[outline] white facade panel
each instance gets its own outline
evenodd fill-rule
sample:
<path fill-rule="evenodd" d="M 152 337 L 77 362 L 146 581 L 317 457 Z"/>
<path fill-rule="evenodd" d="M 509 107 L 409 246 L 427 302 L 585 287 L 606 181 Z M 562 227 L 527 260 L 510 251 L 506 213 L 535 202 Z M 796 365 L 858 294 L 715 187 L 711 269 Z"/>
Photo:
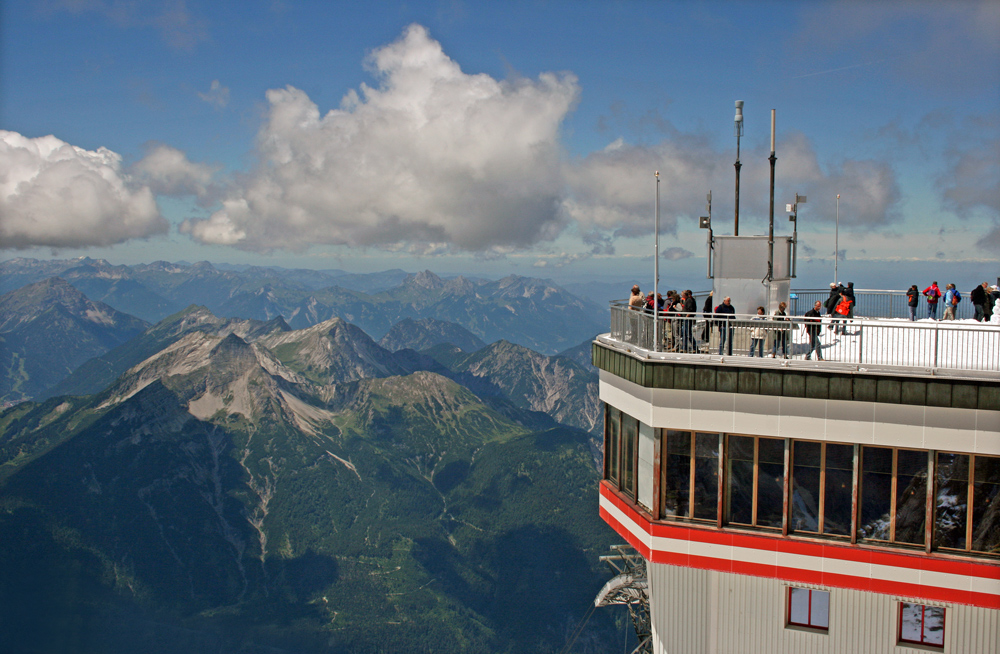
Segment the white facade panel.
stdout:
<path fill-rule="evenodd" d="M 772 579 L 659 564 L 647 563 L 655 654 L 754 654 L 759 653 L 808 654 L 914 654 L 928 650 L 897 644 L 899 602 L 910 599 L 868 592 L 806 585 L 802 586 L 830 592 L 829 629 L 826 633 L 786 626 L 788 583 Z M 944 654 L 1000 654 L 1000 611 L 960 605 L 943 604 L 946 610 Z"/>

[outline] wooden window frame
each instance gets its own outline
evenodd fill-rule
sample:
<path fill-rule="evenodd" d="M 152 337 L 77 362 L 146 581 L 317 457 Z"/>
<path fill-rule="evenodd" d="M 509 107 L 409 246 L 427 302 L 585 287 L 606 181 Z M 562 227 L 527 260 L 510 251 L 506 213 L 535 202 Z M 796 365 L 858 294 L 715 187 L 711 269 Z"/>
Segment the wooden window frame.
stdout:
<path fill-rule="evenodd" d="M 933 495 L 929 501 L 929 522 L 932 526 L 936 524 L 937 510 L 937 503 L 935 499 L 939 490 L 937 475 L 937 454 L 955 454 L 969 457 L 968 471 L 967 475 L 966 500 L 965 548 L 942 547 L 934 549 L 944 552 L 959 552 L 980 555 L 992 553 L 972 548 L 974 529 L 973 515 L 975 508 L 975 486 L 976 462 L 978 458 L 995 459 L 1000 459 L 996 456 L 939 450 L 931 452 L 933 456 L 933 469 L 934 474 Z"/>
<path fill-rule="evenodd" d="M 722 495 L 723 487 L 722 478 L 724 433 L 700 431 L 689 429 L 676 429 L 666 428 L 659 430 L 659 440 L 657 452 L 660 467 L 656 476 L 658 505 L 656 509 L 657 516 L 667 520 L 691 522 L 706 524 L 714 524 L 721 527 Z M 696 446 L 698 434 L 707 435 L 717 435 L 719 440 L 717 462 L 717 485 L 716 518 L 698 518 L 693 516 L 694 510 L 696 482 L 695 476 L 696 466 Z M 688 469 L 687 476 L 688 498 L 686 515 L 666 516 L 667 463 L 668 455 L 667 450 L 668 438 L 667 431 L 688 433 L 689 439 Z"/>
<path fill-rule="evenodd" d="M 725 495 L 720 492 L 720 502 L 722 506 L 719 510 L 720 526 L 733 526 L 737 528 L 757 529 L 769 532 L 779 532 L 784 536 L 788 536 L 789 510 L 788 493 L 790 488 L 789 449 L 791 439 L 777 437 L 727 432 L 723 434 L 725 449 L 720 448 L 720 467 L 725 474 L 725 479 L 722 485 Z M 759 450 L 759 443 L 760 439 L 783 441 L 783 474 L 782 523 L 781 527 L 764 526 L 758 525 Z M 731 503 L 727 501 L 731 496 L 731 486 L 729 482 L 729 465 L 728 467 L 729 440 L 732 436 L 753 438 L 753 469 L 751 503 L 751 524 L 731 522 L 728 508 Z M 720 473 L 720 480 L 724 479 Z"/>
<path fill-rule="evenodd" d="M 925 471 L 928 476 L 926 482 L 929 487 L 934 487 L 937 483 L 930 475 L 934 472 L 934 467 L 931 462 L 936 452 L 935 450 L 925 450 L 906 447 L 875 445 L 865 445 L 860 447 L 859 458 L 855 468 L 858 479 L 856 486 L 858 493 L 853 509 L 855 525 L 852 534 L 852 544 L 860 541 L 868 543 L 882 543 L 908 548 L 920 548 L 928 551 L 929 544 L 927 530 L 927 516 L 928 510 L 925 504 L 925 535 L 923 544 L 896 541 L 896 529 L 898 477 L 898 454 L 901 450 L 913 452 L 926 452 L 928 456 L 928 462 Z M 866 448 L 871 449 L 887 449 L 892 451 L 892 459 L 890 489 L 889 528 L 889 540 L 871 538 L 860 539 L 857 531 L 860 527 L 860 503 L 863 499 L 864 489 L 863 485 L 864 469 L 864 452 Z M 927 493 L 927 502 L 933 502 L 933 497 L 931 493 Z"/>
<path fill-rule="evenodd" d="M 788 439 L 791 452 L 786 465 L 786 478 L 788 482 L 788 487 L 786 491 L 786 500 L 790 504 L 786 514 L 785 524 L 789 526 L 784 535 L 792 534 L 810 537 L 817 537 L 847 540 L 851 538 L 850 534 L 835 534 L 825 533 L 827 457 L 827 445 L 834 445 L 850 446 L 854 448 L 854 455 L 852 463 L 852 499 L 851 520 L 848 529 L 853 533 L 856 513 L 857 465 L 857 444 L 832 441 L 813 441 L 805 439 Z M 820 444 L 820 463 L 817 531 L 795 530 L 790 529 L 791 519 L 791 483 L 794 479 L 794 472 L 795 460 L 794 453 L 796 444 L 806 442 Z"/>

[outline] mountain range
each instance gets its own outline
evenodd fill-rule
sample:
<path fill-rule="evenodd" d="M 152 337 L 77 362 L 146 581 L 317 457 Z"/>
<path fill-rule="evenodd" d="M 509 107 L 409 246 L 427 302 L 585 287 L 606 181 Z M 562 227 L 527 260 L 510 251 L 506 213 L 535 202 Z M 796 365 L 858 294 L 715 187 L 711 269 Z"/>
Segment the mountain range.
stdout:
<path fill-rule="evenodd" d="M 0 413 L 0 596 L 0 614 L 1 651 L 544 652 L 562 649 L 606 577 L 595 558 L 617 539 L 597 516 L 592 435 L 566 424 L 589 413 L 587 377 L 594 375 L 566 358 L 544 356 L 502 340 L 470 354 L 446 343 L 424 351 L 384 349 L 357 327 L 337 317 L 297 331 L 285 322 L 219 318 L 203 307 L 189 307 L 94 361 L 71 383 L 104 387 L 93 392 L 19 404 Z M 573 651 L 602 651 L 618 636 L 611 613 L 593 616 Z"/>
<path fill-rule="evenodd" d="M 608 577 L 596 558 L 618 539 L 596 514 L 601 411 L 585 316 L 592 308 L 546 281 L 512 277 L 497 282 L 394 271 L 365 276 L 329 271 L 213 267 L 207 263 L 114 266 L 102 261 L 44 262 L 4 261 L 2 283 L 18 285 L 0 299 L 0 348 L 6 367 L 5 408 L 0 415 L 0 651 L 9 652 L 461 652 L 601 652 L 620 642 L 623 614 L 590 611 L 593 597 Z M 156 325 L 123 313 L 111 303 L 140 308 Z M 577 330 L 550 337 L 543 333 L 576 321 Z M 548 355 L 518 341 L 547 342 Z M 202 301 L 177 309 L 181 298 Z"/>
<path fill-rule="evenodd" d="M 395 271 L 355 276 L 341 271 L 318 271 L 255 267 L 220 270 L 207 261 L 193 264 L 160 262 L 127 266 L 91 258 L 45 261 L 21 258 L 0 262 L 0 292 L 7 292 L 58 275 L 90 298 L 150 322 L 157 322 L 193 303 L 207 307 L 216 315 L 265 321 L 281 316 L 293 328 L 307 327 L 334 317 L 343 318 L 380 340 L 392 326 L 405 319 L 431 319 L 458 324 L 486 343 L 505 339 L 551 355 L 577 344 L 606 329 L 606 307 L 569 292 L 550 281 L 513 275 L 497 281 L 458 277 L 444 279 L 428 271 L 412 274 Z"/>

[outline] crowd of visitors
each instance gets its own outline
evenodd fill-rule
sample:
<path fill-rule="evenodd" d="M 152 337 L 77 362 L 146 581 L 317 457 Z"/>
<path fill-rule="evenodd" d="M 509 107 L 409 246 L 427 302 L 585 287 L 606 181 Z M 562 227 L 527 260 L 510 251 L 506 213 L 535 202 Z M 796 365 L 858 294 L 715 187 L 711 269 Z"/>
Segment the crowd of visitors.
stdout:
<path fill-rule="evenodd" d="M 781 302 L 771 316 L 767 317 L 765 307 L 759 306 L 748 322 L 737 321 L 736 310 L 730 296 L 714 306 L 714 292 L 708 292 L 701 310 L 702 328 L 697 340 L 692 330 L 698 318 L 697 304 L 691 289 L 680 292 L 669 290 L 665 298 L 660 294 L 644 294 L 634 285 L 628 306 L 635 311 L 657 314 L 661 320 L 660 345 L 664 351 L 692 353 L 699 351 L 699 340 L 703 351 L 707 348 L 714 330 L 718 330 L 718 355 L 733 355 L 734 331 L 737 325 L 749 336 L 749 356 L 763 357 L 766 339 L 771 338 L 771 357 L 788 359 L 789 345 L 794 324 L 787 312 L 788 304 Z M 821 338 L 825 313 L 829 330 L 836 334 L 846 334 L 854 315 L 857 301 L 853 281 L 845 285 L 830 283 L 829 294 L 825 302 L 818 300 L 804 315 L 801 326 L 808 343 L 805 359 L 823 360 Z M 944 304 L 943 320 L 955 320 L 963 296 L 954 283 L 947 283 L 944 292 L 935 280 L 921 292 L 915 283 L 906 292 L 906 303 L 910 320 L 914 322 L 921 297 L 926 298 L 928 319 L 937 320 L 938 304 Z M 995 303 L 1000 302 L 1000 290 L 984 281 L 969 292 L 969 301 L 974 305 L 976 321 L 990 321 Z"/>

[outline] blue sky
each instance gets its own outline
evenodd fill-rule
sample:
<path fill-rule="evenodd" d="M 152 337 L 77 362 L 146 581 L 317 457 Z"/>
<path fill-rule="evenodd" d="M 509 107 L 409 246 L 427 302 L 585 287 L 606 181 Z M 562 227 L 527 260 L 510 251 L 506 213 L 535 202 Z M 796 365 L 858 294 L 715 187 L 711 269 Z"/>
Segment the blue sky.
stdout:
<path fill-rule="evenodd" d="M 740 234 L 767 232 L 770 110 L 777 110 L 776 220 L 780 234 L 789 231 L 784 206 L 797 192 L 810 198 L 800 211 L 801 271 L 819 284 L 833 267 L 834 226 L 840 192 L 840 271 L 873 280 L 865 286 L 899 285 L 892 272 L 945 269 L 984 278 L 1000 275 L 1000 4 L 993 2 L 377 2 L 369 3 L 50 0 L 2 3 L 0 54 L 0 256 L 48 258 L 88 255 L 126 264 L 165 258 L 368 271 L 390 268 L 579 278 L 622 277 L 651 267 L 654 170 L 661 170 L 661 250 L 667 275 L 704 278 L 705 233 L 696 227 L 708 190 L 713 192 L 713 223 L 718 233 L 732 233 L 735 144 L 733 129 L 734 100 L 744 100 Z"/>

